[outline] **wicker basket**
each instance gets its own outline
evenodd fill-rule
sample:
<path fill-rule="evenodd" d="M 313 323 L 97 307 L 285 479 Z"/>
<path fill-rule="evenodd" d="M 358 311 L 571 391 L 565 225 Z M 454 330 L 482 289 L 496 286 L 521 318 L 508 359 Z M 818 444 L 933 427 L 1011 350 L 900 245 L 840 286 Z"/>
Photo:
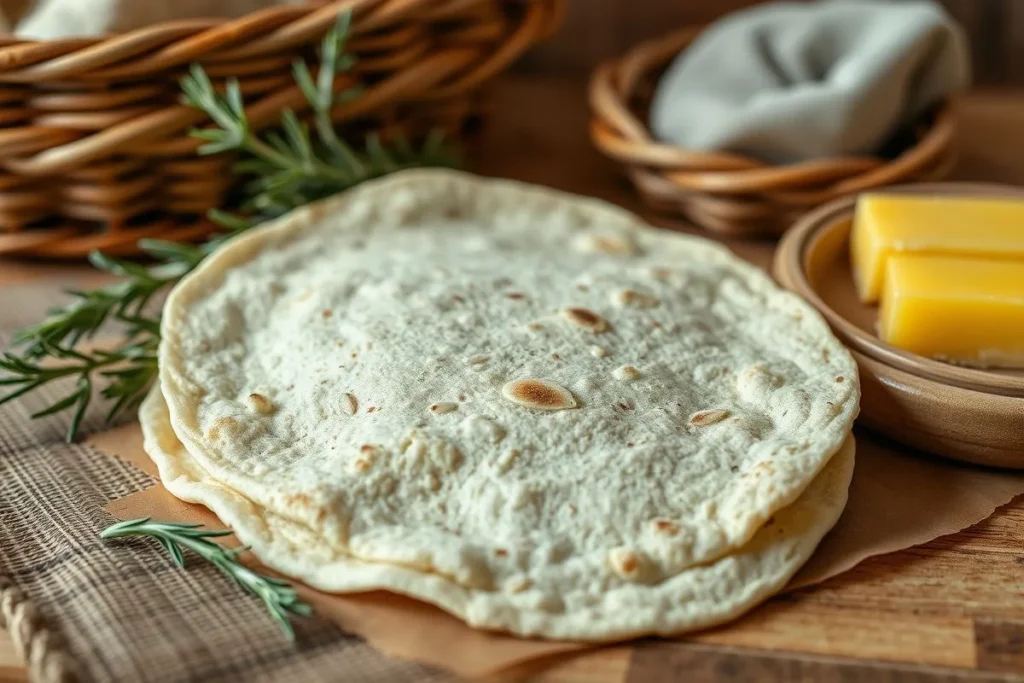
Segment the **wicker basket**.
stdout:
<path fill-rule="evenodd" d="M 303 109 L 306 102 L 290 76 L 293 59 L 313 56 L 315 46 L 344 10 L 354 12 L 349 49 L 358 59 L 354 69 L 338 78 L 363 89 L 361 97 L 336 109 L 343 133 L 358 135 L 373 130 L 415 137 L 437 126 L 456 135 L 479 108 L 479 86 L 507 66 L 535 41 L 549 33 L 561 18 L 563 0 L 322 0 L 301 6 L 282 5 L 235 20 L 193 20 L 168 23 L 109 37 L 37 42 L 0 38 L 0 254 L 78 258 L 97 248 L 120 254 L 132 254 L 140 236 L 179 240 L 198 238 L 211 230 L 203 213 L 222 203 L 232 183 L 231 156 L 198 157 L 195 152 L 200 143 L 187 135 L 206 115 L 180 104 L 179 79 L 191 63 L 200 63 L 216 82 L 230 76 L 239 77 L 254 129 L 276 124 L 283 108 Z"/>
<path fill-rule="evenodd" d="M 812 161 L 785 166 L 771 166 L 737 154 L 689 150 L 655 141 L 645 126 L 647 109 L 657 81 L 668 63 L 696 37 L 701 28 L 688 28 L 661 39 L 639 45 L 617 61 L 601 65 L 592 77 L 590 95 L 592 111 L 591 138 L 601 151 L 623 165 L 645 201 L 657 209 L 680 215 L 706 229 L 727 236 L 779 235 L 801 214 L 812 208 L 842 196 L 897 182 L 938 179 L 949 173 L 955 161 L 951 144 L 956 125 L 951 101 L 943 104 L 921 122 L 905 149 L 894 158 L 842 158 Z"/>

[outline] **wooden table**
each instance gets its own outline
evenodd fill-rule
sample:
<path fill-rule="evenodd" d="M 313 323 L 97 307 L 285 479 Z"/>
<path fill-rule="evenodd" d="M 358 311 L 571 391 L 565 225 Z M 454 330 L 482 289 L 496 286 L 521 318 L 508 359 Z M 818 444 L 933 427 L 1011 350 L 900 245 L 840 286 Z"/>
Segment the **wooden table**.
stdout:
<path fill-rule="evenodd" d="M 655 683 L 682 680 L 692 683 L 774 681 L 929 683 L 935 682 L 1024 680 L 1024 500 L 1008 505 L 981 525 L 925 545 L 869 560 L 849 572 L 816 587 L 774 599 L 731 627 L 699 634 L 684 642 L 647 642 L 635 648 L 609 648 L 582 655 L 540 675 L 537 680 L 564 683 Z M 585 133 L 587 118 L 583 83 L 522 77 L 507 79 L 495 93 L 493 117 L 473 153 L 477 171 L 517 178 L 604 198 L 638 210 L 634 195 L 614 166 L 591 149 Z M 964 101 L 959 179 L 1024 183 L 1024 94 L 975 93 Z M 0 263 L 0 284 L 46 280 L 97 281 L 96 275 L 86 267 L 72 268 Z M 0 682 L 27 679 L 8 639 L 0 632 Z M 763 263 L 771 247 L 764 243 L 730 243 L 740 254 Z"/>

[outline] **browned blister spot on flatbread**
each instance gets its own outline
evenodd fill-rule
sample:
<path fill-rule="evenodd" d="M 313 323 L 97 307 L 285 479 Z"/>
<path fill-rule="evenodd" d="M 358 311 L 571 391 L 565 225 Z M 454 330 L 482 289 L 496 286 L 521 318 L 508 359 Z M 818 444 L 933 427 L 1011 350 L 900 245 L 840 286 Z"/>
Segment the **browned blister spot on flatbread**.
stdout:
<path fill-rule="evenodd" d="M 308 512 L 315 518 L 320 518 L 326 514 L 324 506 L 317 504 L 308 493 L 298 493 L 296 494 L 288 494 L 283 497 L 283 502 L 286 508 L 300 512 Z"/>
<path fill-rule="evenodd" d="M 563 317 L 570 322 L 593 332 L 598 333 L 606 331 L 609 326 L 606 320 L 596 313 L 586 308 L 575 307 L 571 307 L 562 311 Z"/>
<path fill-rule="evenodd" d="M 697 412 L 692 415 L 689 420 L 690 424 L 697 426 L 708 426 L 719 422 L 725 419 L 730 415 L 729 411 L 721 409 L 711 409 Z"/>
<path fill-rule="evenodd" d="M 206 434 L 210 440 L 218 440 L 223 436 L 229 438 L 238 432 L 240 426 L 235 418 L 229 416 L 218 418 L 208 427 Z"/>
<path fill-rule="evenodd" d="M 554 383 L 544 380 L 532 378 L 526 378 L 511 381 L 504 385 L 502 393 L 505 398 L 521 406 L 547 411 L 554 411 L 575 408 L 577 404 L 576 400 L 568 390 Z"/>
<path fill-rule="evenodd" d="M 631 381 L 639 378 L 641 375 L 640 371 L 635 367 L 631 365 L 624 365 L 614 371 L 613 375 L 617 379 L 625 381 Z"/>
<path fill-rule="evenodd" d="M 652 308 L 658 304 L 658 300 L 652 295 L 632 289 L 625 289 L 618 292 L 614 297 L 614 302 L 620 305 L 625 306 L 642 309 Z"/>
<path fill-rule="evenodd" d="M 532 586 L 532 582 L 527 576 L 519 575 L 510 578 L 505 584 L 504 587 L 505 591 L 515 594 L 520 593 L 528 589 Z"/>
<path fill-rule="evenodd" d="M 608 556 L 608 562 L 613 572 L 621 578 L 629 580 L 635 580 L 639 578 L 644 568 L 644 558 L 640 553 L 632 549 L 622 547 L 611 550 Z"/>
<path fill-rule="evenodd" d="M 358 472 L 365 472 L 371 469 L 378 459 L 386 455 L 385 449 L 378 445 L 374 444 L 363 444 L 359 450 L 359 455 L 353 460 L 353 468 Z"/>
<path fill-rule="evenodd" d="M 584 252 L 623 255 L 633 255 L 637 253 L 637 248 L 633 241 L 625 236 L 588 234 L 580 236 L 575 243 L 579 250 Z"/>
<path fill-rule="evenodd" d="M 668 536 L 674 536 L 678 534 L 679 528 L 677 524 L 669 520 L 660 518 L 653 521 L 653 524 L 656 532 L 661 535 Z"/>
<path fill-rule="evenodd" d="M 258 393 L 252 393 L 247 398 L 247 405 L 252 412 L 261 415 L 269 415 L 276 411 L 276 407 L 272 401 L 267 397 Z"/>

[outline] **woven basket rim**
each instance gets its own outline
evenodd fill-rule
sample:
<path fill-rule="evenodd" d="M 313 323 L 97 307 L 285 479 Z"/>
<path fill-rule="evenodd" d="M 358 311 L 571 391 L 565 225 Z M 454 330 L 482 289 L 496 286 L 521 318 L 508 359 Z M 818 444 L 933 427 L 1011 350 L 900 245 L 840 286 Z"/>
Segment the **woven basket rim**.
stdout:
<path fill-rule="evenodd" d="M 602 151 L 619 162 L 666 173 L 680 186 L 695 191 L 730 194 L 796 188 L 811 182 L 820 186 L 834 176 L 835 182 L 830 184 L 840 192 L 856 191 L 858 186 L 875 184 L 876 178 L 900 171 L 896 166 L 915 166 L 927 163 L 949 146 L 954 132 L 954 113 L 957 97 L 951 96 L 938 103 L 929 114 L 934 117 L 932 123 L 916 142 L 891 159 L 874 156 L 840 156 L 782 164 L 772 164 L 735 152 L 692 149 L 657 140 L 633 108 L 636 85 L 653 72 L 661 69 L 704 30 L 704 24 L 686 27 L 638 44 L 618 58 L 603 62 L 594 72 L 590 82 L 589 97 L 594 116 L 591 122 L 591 136 Z"/>
<path fill-rule="evenodd" d="M 74 36 L 52 39 L 23 38 L 9 32 L 0 32 L 0 53 L 9 48 L 16 47 L 20 50 L 39 48 L 53 49 L 58 48 L 78 50 L 113 41 L 143 41 L 168 34 L 193 34 L 212 29 L 222 29 L 226 27 L 237 27 L 248 33 L 254 25 L 280 19 L 283 23 L 294 17 L 299 18 L 331 6 L 337 14 L 346 9 L 352 10 L 353 16 L 370 11 L 376 6 L 384 4 L 385 0 L 305 0 L 302 4 L 274 5 L 261 8 L 240 16 L 206 17 L 185 18 L 159 22 L 125 31 L 116 31 L 94 36 Z M 553 4 L 555 14 L 551 19 L 552 26 L 558 26 L 566 11 L 565 3 Z M 408 13 L 422 12 L 425 8 L 416 6 L 429 4 L 431 0 L 409 1 Z M 488 0 L 462 0 L 460 4 L 468 7 L 488 4 Z M 531 0 L 522 0 L 523 5 L 529 4 Z"/>
<path fill-rule="evenodd" d="M 217 16 L 182 18 L 159 22 L 125 31 L 114 31 L 98 35 L 86 36 L 72 36 L 50 39 L 40 39 L 19 37 L 13 33 L 0 32 L 0 50 L 16 46 L 23 48 L 30 46 L 57 46 L 77 49 L 117 39 L 142 39 L 166 32 L 174 33 L 183 32 L 189 33 L 236 24 L 247 24 L 257 20 L 264 20 L 268 17 L 272 18 L 294 16 L 298 17 L 324 7 L 334 5 L 349 5 L 354 9 L 366 10 L 365 5 L 379 4 L 382 0 L 306 0 L 302 4 L 274 5 L 265 7 L 237 16 Z"/>
<path fill-rule="evenodd" d="M 0 256 L 82 257 L 95 247 L 122 256 L 133 252 L 137 238 L 194 239 L 213 229 L 198 217 L 226 199 L 231 154 L 197 160 L 193 154 L 203 142 L 189 135 L 190 127 L 205 124 L 207 115 L 182 103 L 178 83 L 190 64 L 200 64 L 220 90 L 228 78 L 237 78 L 251 129 L 257 131 L 275 123 L 283 109 L 292 109 L 301 118 L 309 115 L 309 103 L 291 72 L 296 59 L 307 60 L 340 14 L 352 10 L 352 24 L 347 48 L 358 57 L 351 70 L 336 75 L 334 89 L 361 87 L 361 97 L 340 102 L 330 113 L 335 123 L 360 136 L 373 129 L 383 134 L 422 135 L 425 129 L 440 129 L 453 136 L 472 130 L 474 121 L 485 112 L 481 87 L 537 41 L 551 35 L 564 16 L 565 0 L 317 0 L 301 4 L 270 6 L 241 17 L 178 20 L 98 37 L 36 41 L 0 39 Z"/>

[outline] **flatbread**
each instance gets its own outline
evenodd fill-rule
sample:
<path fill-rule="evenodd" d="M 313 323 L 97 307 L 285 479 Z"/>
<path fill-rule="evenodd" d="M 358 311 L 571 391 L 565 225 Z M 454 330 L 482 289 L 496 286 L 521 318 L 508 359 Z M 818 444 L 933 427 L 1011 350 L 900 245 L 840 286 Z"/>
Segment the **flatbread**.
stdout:
<path fill-rule="evenodd" d="M 859 401 L 855 363 L 811 306 L 776 287 L 763 273 L 708 241 L 651 229 L 634 216 L 608 205 L 542 189 L 446 171 L 416 171 L 389 176 L 250 232 L 221 249 L 174 289 L 164 309 L 159 375 L 174 431 L 205 473 L 262 508 L 305 527 L 354 558 L 433 574 L 478 593 L 522 594 L 553 615 L 633 608 L 629 597 L 743 547 L 775 512 L 795 501 L 847 438 Z"/>
<path fill-rule="evenodd" d="M 166 489 L 179 498 L 209 507 L 265 565 L 325 592 L 347 593 L 384 589 L 435 604 L 475 627 L 507 631 L 524 636 L 603 641 L 650 635 L 671 635 L 709 627 L 734 619 L 780 590 L 812 553 L 844 509 L 854 466 L 855 441 L 851 435 L 821 473 L 793 504 L 781 510 L 742 549 L 710 564 L 686 570 L 657 585 L 633 585 L 617 593 L 612 601 L 577 611 L 552 612 L 544 603 L 544 596 L 528 588 L 518 593 L 472 590 L 440 576 L 397 565 L 365 562 L 351 557 L 311 530 L 266 510 L 210 477 L 187 451 L 171 429 L 166 403 L 157 387 L 147 398 L 140 411 L 146 451 L 157 465 Z"/>

